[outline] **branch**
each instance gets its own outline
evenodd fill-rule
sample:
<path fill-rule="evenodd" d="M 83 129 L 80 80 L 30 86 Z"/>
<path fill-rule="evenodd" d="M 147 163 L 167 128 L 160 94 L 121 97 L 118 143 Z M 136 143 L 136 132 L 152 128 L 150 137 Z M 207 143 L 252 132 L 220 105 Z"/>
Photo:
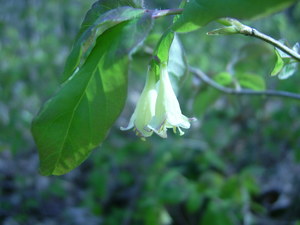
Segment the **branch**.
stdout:
<path fill-rule="evenodd" d="M 289 55 L 293 58 L 299 62 L 300 62 L 300 55 L 295 51 L 289 48 L 280 42 L 265 34 L 264 34 L 257 30 L 253 28 L 245 26 L 245 29 L 240 30 L 240 33 L 248 36 L 252 36 L 256 38 L 260 39 L 272 45 Z"/>
<path fill-rule="evenodd" d="M 249 26 L 243 24 L 237 20 L 236 19 L 228 18 L 222 18 L 224 19 L 219 19 L 218 22 L 225 25 L 230 27 L 221 28 L 211 32 L 207 32 L 211 35 L 220 34 L 235 34 L 237 33 L 242 34 L 248 36 L 252 36 L 268 43 L 279 49 L 289 55 L 293 58 L 299 62 L 300 62 L 300 54 L 273 38 L 261 32 L 256 29 Z M 154 19 L 170 15 L 178 15 L 182 14 L 183 10 L 184 9 L 176 9 L 154 10 L 148 10 L 147 8 L 146 12 L 151 12 Z"/>
<path fill-rule="evenodd" d="M 189 67 L 189 71 L 202 80 L 202 81 L 216 89 L 227 94 L 234 95 L 257 95 L 255 96 L 263 95 L 267 96 L 280 97 L 294 99 L 300 100 L 300 94 L 298 94 L 282 91 L 270 90 L 262 91 L 242 90 L 237 90 L 230 88 L 225 87 L 221 85 L 220 85 L 214 81 L 207 75 L 202 71 L 199 69 L 191 67 Z"/>
<path fill-rule="evenodd" d="M 216 34 L 224 34 L 228 31 L 227 35 L 228 34 L 236 34 L 236 33 L 254 37 L 264 41 L 270 44 L 284 52 L 299 62 L 300 62 L 300 56 L 297 52 L 278 41 L 271 37 L 265 34 L 264 34 L 257 30 L 249 26 L 243 24 L 237 20 L 235 19 L 230 18 L 226 18 L 224 19 L 220 19 L 218 22 L 227 26 L 227 27 L 216 30 L 208 33 L 213 35 Z"/>

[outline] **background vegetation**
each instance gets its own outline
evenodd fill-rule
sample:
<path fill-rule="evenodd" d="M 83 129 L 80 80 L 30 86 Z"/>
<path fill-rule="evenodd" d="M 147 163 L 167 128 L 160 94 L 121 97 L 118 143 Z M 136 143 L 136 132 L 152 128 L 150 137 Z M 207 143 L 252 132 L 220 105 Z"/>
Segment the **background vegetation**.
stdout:
<path fill-rule="evenodd" d="M 146 52 L 153 48 L 170 20 L 163 18 L 157 20 L 152 33 L 141 50 L 135 54 L 131 68 L 127 106 L 102 146 L 95 150 L 87 162 L 66 175 L 58 177 L 44 177 L 39 175 L 37 152 L 30 133 L 30 123 L 44 101 L 57 90 L 65 61 L 84 15 L 93 1 L 61 0 L 13 0 L 1 2 L 0 17 L 0 195 L 0 223 L 5 225 L 24 224 L 54 224 L 79 225 L 83 224 L 140 225 L 172 225 L 291 224 L 300 224 L 299 190 L 300 186 L 300 168 L 298 162 L 300 158 L 300 122 L 297 118 L 300 113 L 300 101 L 262 96 L 236 96 L 220 93 L 189 74 L 180 88 L 179 100 L 186 115 L 195 116 L 199 119 L 182 138 L 170 133 L 168 140 L 152 137 L 145 142 L 137 138 L 133 132 L 122 132 L 118 128 L 127 124 L 143 85 L 150 56 Z M 205 33 L 220 26 L 212 23 L 201 30 L 179 36 L 185 49 L 188 65 L 200 68 L 217 81 L 226 84 L 224 73 L 229 73 L 237 85 L 242 82 L 250 84 L 253 77 L 268 89 L 284 90 L 299 93 L 300 72 L 284 81 L 270 75 L 276 60 L 273 47 L 253 38 L 241 36 L 206 36 Z M 257 21 L 244 22 L 278 39 L 287 39 L 292 45 L 299 41 L 300 25 L 300 3 L 283 12 Z M 175 8 L 180 1 L 146 1 L 147 8 Z M 238 77 L 247 77 L 242 81 Z"/>

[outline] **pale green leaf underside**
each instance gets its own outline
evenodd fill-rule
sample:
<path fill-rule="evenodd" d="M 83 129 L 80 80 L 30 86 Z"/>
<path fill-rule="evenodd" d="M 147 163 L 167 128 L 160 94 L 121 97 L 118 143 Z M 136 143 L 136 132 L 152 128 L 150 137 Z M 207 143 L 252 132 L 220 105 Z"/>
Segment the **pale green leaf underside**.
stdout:
<path fill-rule="evenodd" d="M 278 78 L 284 80 L 282 79 L 287 79 L 292 76 L 296 73 L 298 69 L 298 64 L 300 63 L 296 62 L 292 62 L 285 64 L 282 69 L 278 74 Z"/>
<path fill-rule="evenodd" d="M 170 54 L 168 62 L 168 70 L 172 84 L 172 86 L 176 94 L 178 91 L 179 85 L 181 84 L 184 79 L 186 74 L 187 74 L 187 64 L 186 59 L 183 48 L 180 41 L 178 36 L 176 34 L 171 45 L 170 50 Z"/>
<path fill-rule="evenodd" d="M 287 79 L 295 74 L 298 68 L 298 62 L 297 62 L 289 55 L 279 49 L 275 48 L 275 51 L 277 59 L 275 66 L 271 74 L 273 76 L 277 75 L 279 79 Z M 299 44 L 297 43 L 293 46 L 293 50 L 296 52 L 300 51 L 299 50 Z"/>

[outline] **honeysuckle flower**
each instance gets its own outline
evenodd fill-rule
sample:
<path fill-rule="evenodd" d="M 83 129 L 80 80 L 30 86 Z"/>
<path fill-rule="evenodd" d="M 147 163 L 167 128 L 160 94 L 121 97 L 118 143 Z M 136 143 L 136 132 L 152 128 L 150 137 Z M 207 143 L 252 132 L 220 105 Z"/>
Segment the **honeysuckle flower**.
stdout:
<path fill-rule="evenodd" d="M 133 128 L 137 135 L 143 138 L 151 136 L 153 132 L 148 126 L 149 123 L 153 117 L 155 113 L 155 107 L 157 96 L 156 84 L 155 75 L 151 69 L 151 67 L 148 71 L 148 74 L 146 80 L 145 86 L 138 101 L 134 112 L 127 127 L 122 127 L 119 129 L 124 130 L 128 130 L 132 128 Z"/>
<path fill-rule="evenodd" d="M 177 128 L 181 136 L 185 133 L 180 128 L 189 129 L 190 127 L 190 121 L 195 120 L 192 118 L 191 120 L 182 114 L 179 103 L 172 87 L 168 72 L 167 64 L 162 64 L 160 70 L 160 78 L 157 98 L 155 108 L 155 114 L 150 123 L 148 127 L 160 136 L 166 139 L 167 135 L 167 128 L 173 128 L 174 133 L 176 133 Z"/>

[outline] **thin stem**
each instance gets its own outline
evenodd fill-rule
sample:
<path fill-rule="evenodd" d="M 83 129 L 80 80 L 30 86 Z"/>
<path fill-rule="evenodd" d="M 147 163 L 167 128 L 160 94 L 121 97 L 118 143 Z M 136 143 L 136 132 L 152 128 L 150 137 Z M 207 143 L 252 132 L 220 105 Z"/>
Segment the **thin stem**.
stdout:
<path fill-rule="evenodd" d="M 244 27 L 247 29 L 243 29 L 239 30 L 240 33 L 248 36 L 252 36 L 256 38 L 260 39 L 272 45 L 289 55 L 296 60 L 300 62 L 300 55 L 295 51 L 289 48 L 280 42 L 271 37 L 267 35 L 262 33 L 259 31 L 253 28 L 246 26 Z"/>
<path fill-rule="evenodd" d="M 189 71 L 199 78 L 204 82 L 216 89 L 227 94 L 236 95 L 259 95 L 257 96 L 261 95 L 287 98 L 300 100 L 300 94 L 297 94 L 284 91 L 269 90 L 263 91 L 242 90 L 237 90 L 225 87 L 221 85 L 220 85 L 211 79 L 202 71 L 200 69 L 189 67 Z"/>
<path fill-rule="evenodd" d="M 152 14 L 152 18 L 154 18 L 154 19 L 170 15 L 178 15 L 182 13 L 183 9 L 167 9 L 163 10 L 146 10 L 146 12 L 151 12 Z"/>
<path fill-rule="evenodd" d="M 300 54 L 286 46 L 280 42 L 273 38 L 251 27 L 245 25 L 234 19 L 228 18 L 230 19 L 224 19 L 232 22 L 239 25 L 235 28 L 239 28 L 236 31 L 241 34 L 248 36 L 252 36 L 256 38 L 260 39 L 274 46 L 289 55 L 296 60 L 300 62 Z M 166 9 L 164 10 L 146 10 L 146 12 L 152 12 L 152 16 L 154 19 L 170 15 L 178 15 L 182 14 L 183 10 L 184 9 Z"/>
<path fill-rule="evenodd" d="M 243 24 L 239 21 L 235 19 L 231 18 L 222 18 L 224 19 L 219 19 L 218 22 L 226 26 L 227 26 L 228 29 L 231 28 L 227 34 L 236 34 L 236 33 L 254 37 L 264 41 L 270 44 L 284 52 L 299 62 L 300 62 L 300 54 L 297 52 L 271 37 L 249 26 Z M 212 32 L 208 32 L 208 34 L 218 34 L 218 32 L 223 31 L 222 27 L 221 29 Z M 226 33 L 226 29 L 224 29 L 225 34 Z"/>

